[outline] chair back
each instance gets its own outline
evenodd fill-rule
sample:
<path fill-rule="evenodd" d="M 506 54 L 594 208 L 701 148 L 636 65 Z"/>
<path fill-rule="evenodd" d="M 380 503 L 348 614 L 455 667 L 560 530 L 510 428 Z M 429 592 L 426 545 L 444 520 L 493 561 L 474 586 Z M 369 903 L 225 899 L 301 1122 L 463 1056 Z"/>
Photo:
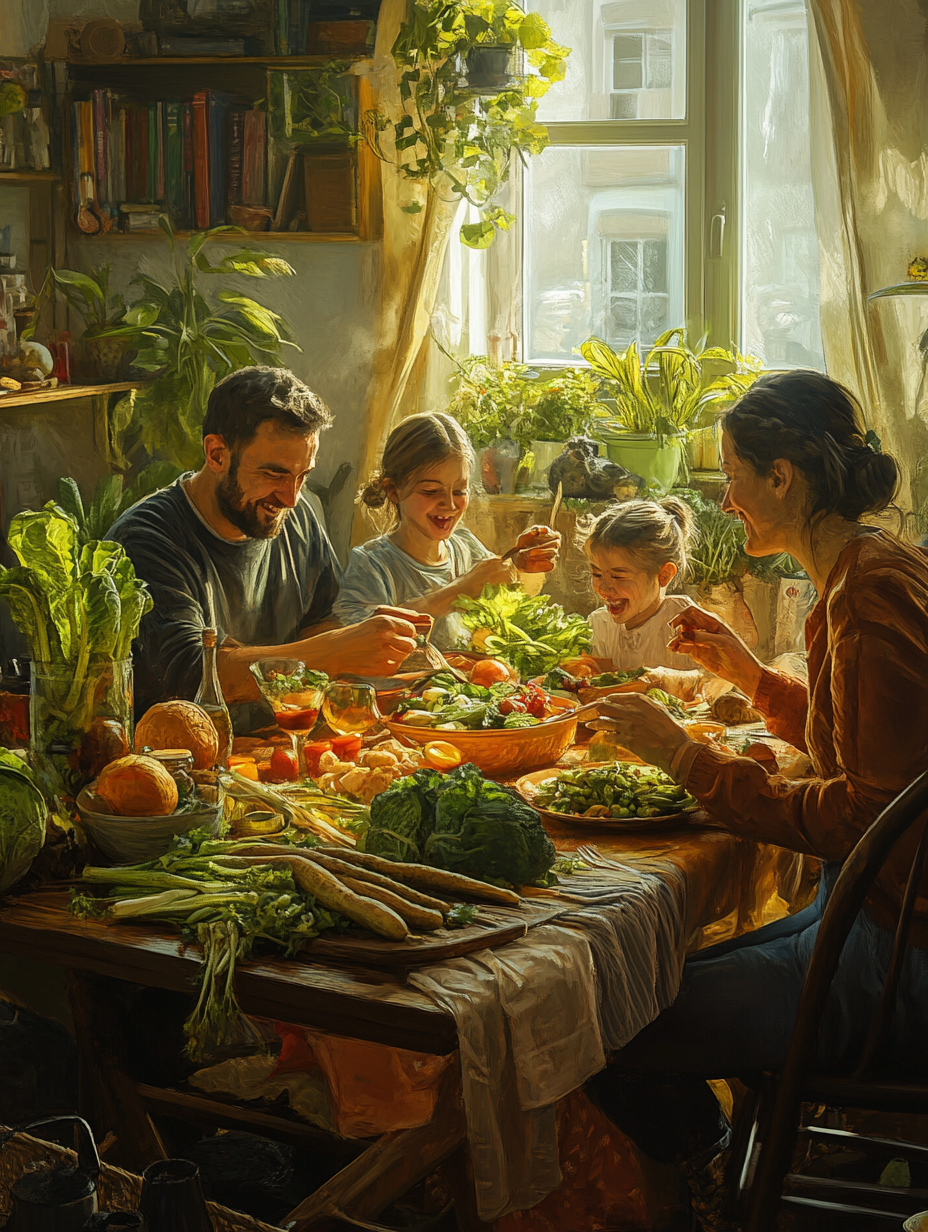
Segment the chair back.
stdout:
<path fill-rule="evenodd" d="M 891 1030 L 899 982 L 906 951 L 917 891 L 928 846 L 928 771 L 924 772 L 885 808 L 866 831 L 844 863 L 826 903 L 803 988 L 787 1058 L 780 1077 L 772 1117 L 753 1188 L 756 1197 L 779 1193 L 779 1185 L 789 1169 L 804 1084 L 814 1064 L 825 1006 L 844 946 L 867 895 L 898 841 L 921 821 L 922 832 L 909 873 L 895 932 L 892 951 L 871 1030 L 853 1075 L 861 1080 L 871 1068 Z"/>

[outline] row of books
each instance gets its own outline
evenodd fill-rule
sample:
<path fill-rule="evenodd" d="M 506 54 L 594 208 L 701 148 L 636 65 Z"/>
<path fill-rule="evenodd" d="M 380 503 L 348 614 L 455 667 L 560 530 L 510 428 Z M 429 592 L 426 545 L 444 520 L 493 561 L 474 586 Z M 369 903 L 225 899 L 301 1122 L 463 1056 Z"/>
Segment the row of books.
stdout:
<path fill-rule="evenodd" d="M 228 222 L 232 205 L 267 207 L 268 151 L 267 114 L 230 95 L 219 91 L 199 91 L 189 100 L 171 100 L 142 103 L 126 99 L 107 89 L 97 89 L 89 99 L 72 103 L 72 147 L 76 208 L 89 203 L 80 199 L 91 196 L 98 214 L 120 217 L 125 229 L 149 229 L 160 211 L 168 212 L 175 229 L 202 229 Z"/>

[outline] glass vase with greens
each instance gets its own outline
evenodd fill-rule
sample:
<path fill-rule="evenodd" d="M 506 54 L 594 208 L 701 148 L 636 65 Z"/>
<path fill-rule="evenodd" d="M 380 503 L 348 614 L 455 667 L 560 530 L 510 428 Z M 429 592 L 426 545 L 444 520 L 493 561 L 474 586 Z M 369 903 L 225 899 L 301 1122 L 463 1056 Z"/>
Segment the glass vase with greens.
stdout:
<path fill-rule="evenodd" d="M 548 129 L 537 121 L 537 103 L 553 83 L 563 78 L 569 49 L 553 42 L 548 25 L 538 13 L 527 13 L 510 0 L 415 0 L 392 48 L 393 58 L 401 73 L 399 86 L 402 111 L 398 119 L 373 110 L 363 117 L 366 138 L 378 157 L 394 162 L 402 176 L 430 182 L 439 193 L 465 199 L 482 211 L 481 221 L 462 226 L 459 238 L 468 246 L 479 249 L 490 246 L 497 230 L 508 230 L 515 218 L 492 201 L 508 178 L 513 151 L 523 160 L 547 147 Z M 499 52 L 508 65 L 487 66 L 485 52 Z M 523 76 L 518 62 L 524 56 L 534 71 Z M 389 147 L 384 149 L 384 135 L 389 134 Z"/>
<path fill-rule="evenodd" d="M 299 350 L 278 314 L 229 285 L 219 287 L 209 298 L 201 287 L 202 276 L 242 276 L 259 279 L 294 275 L 295 271 L 284 259 L 244 247 L 211 263 L 204 250 L 207 241 L 233 238 L 242 228 L 224 225 L 192 235 L 183 250 L 176 245 L 171 225 L 164 216 L 159 220 L 168 240 L 172 261 L 172 278 L 164 284 L 146 274 L 137 274 L 132 281 L 142 292 L 126 312 L 126 321 L 138 330 L 142 345 L 133 366 L 155 379 L 117 404 L 111 418 L 112 443 L 118 461 L 126 463 L 125 441 L 131 436 L 135 447 L 186 470 L 199 464 L 201 457 L 201 428 L 209 394 L 217 380 L 249 364 L 274 362 L 284 345 Z"/>
<path fill-rule="evenodd" d="M 121 545 L 105 540 L 89 540 L 81 545 L 77 524 L 51 501 L 41 511 L 16 514 L 6 537 L 20 564 L 0 571 L 0 598 L 5 599 L 14 622 L 28 641 L 33 673 L 30 718 L 30 749 L 51 795 L 74 795 L 105 763 L 130 751 L 132 731 L 131 647 L 144 614 L 151 609 L 152 599 Z"/>

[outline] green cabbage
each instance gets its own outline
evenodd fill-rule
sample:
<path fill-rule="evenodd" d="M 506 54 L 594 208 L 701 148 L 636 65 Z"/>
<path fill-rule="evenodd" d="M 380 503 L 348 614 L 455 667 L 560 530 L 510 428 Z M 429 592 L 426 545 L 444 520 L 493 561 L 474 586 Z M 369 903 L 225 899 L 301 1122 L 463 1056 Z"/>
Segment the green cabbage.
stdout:
<path fill-rule="evenodd" d="M 428 769 L 398 781 L 372 800 L 370 825 L 361 842 L 362 849 L 394 860 L 420 862 L 483 880 L 510 885 L 532 884 L 546 875 L 555 861 L 555 850 L 542 825 L 540 815 L 513 790 L 484 779 L 476 767 L 468 763 L 443 776 Z"/>
<path fill-rule="evenodd" d="M 4 893 L 25 875 L 44 842 L 47 811 L 43 797 L 26 762 L 0 746 L 0 893 Z"/>

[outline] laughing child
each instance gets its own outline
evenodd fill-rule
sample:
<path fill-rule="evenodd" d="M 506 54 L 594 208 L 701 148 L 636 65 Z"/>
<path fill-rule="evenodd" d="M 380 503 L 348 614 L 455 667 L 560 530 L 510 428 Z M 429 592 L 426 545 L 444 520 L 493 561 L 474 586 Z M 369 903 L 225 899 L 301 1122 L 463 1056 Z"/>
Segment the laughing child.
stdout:
<path fill-rule="evenodd" d="M 474 534 L 460 525 L 468 505 L 470 475 L 475 460 L 471 444 L 457 421 L 445 413 L 413 415 L 401 422 L 386 441 L 381 467 L 361 491 L 358 500 L 373 510 L 392 506 L 392 527 L 388 532 L 352 550 L 333 613 L 342 625 L 366 619 L 380 606 L 398 606 L 431 615 L 434 619 L 434 643 L 441 648 L 454 647 L 467 632 L 453 609 L 459 596 L 479 597 L 485 586 L 516 581 L 516 572 L 541 574 L 554 568 L 560 536 L 547 528 L 534 527 L 522 534 L 512 567 L 488 550 Z"/>

